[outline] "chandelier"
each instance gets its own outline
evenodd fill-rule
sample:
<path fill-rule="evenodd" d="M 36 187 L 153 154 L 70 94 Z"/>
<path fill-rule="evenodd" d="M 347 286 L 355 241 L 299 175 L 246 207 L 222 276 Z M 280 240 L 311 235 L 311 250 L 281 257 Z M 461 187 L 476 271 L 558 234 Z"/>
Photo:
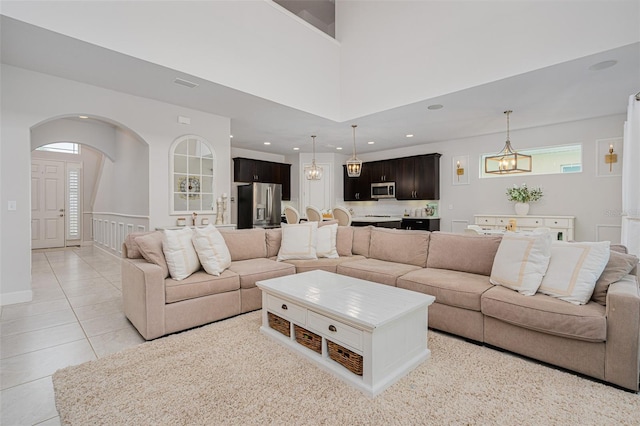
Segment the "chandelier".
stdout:
<path fill-rule="evenodd" d="M 348 177 L 359 177 L 361 173 L 362 167 L 362 161 L 356 157 L 355 136 L 355 130 L 358 125 L 352 125 L 353 131 L 353 155 L 346 163 Z"/>
<path fill-rule="evenodd" d="M 315 140 L 316 136 L 312 135 L 311 137 L 313 141 L 313 153 L 312 164 L 309 166 L 305 166 L 304 171 L 305 176 L 307 180 L 321 180 L 323 173 L 323 168 L 316 165 L 315 156 Z"/>
<path fill-rule="evenodd" d="M 485 157 L 485 173 L 496 174 L 505 174 L 516 173 L 531 172 L 532 168 L 532 159 L 530 155 L 521 154 L 513 150 L 510 140 L 509 116 L 513 111 L 508 110 L 503 113 L 507 115 L 507 138 L 504 148 L 496 155 Z"/>

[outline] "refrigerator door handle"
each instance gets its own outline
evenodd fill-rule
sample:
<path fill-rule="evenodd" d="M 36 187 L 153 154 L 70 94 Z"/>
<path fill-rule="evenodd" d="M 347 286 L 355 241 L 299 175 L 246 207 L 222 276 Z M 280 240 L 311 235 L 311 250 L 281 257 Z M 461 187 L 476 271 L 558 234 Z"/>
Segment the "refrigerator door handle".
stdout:
<path fill-rule="evenodd" d="M 272 189 L 271 187 L 267 187 L 267 201 L 266 206 L 267 208 L 266 215 L 269 219 L 267 220 L 271 220 L 271 215 L 272 215 L 271 211 L 272 207 Z"/>

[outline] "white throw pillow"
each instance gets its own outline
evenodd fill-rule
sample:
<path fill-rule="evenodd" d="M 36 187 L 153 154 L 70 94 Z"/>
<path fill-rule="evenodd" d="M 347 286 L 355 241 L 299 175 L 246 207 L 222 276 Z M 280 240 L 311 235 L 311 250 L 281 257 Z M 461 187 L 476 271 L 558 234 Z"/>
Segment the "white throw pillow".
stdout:
<path fill-rule="evenodd" d="M 551 251 L 552 237 L 550 233 L 527 236 L 507 232 L 503 237 L 494 259 L 490 280 L 492 284 L 504 286 L 517 291 L 524 295 L 534 295 L 541 283 L 548 266 Z"/>
<path fill-rule="evenodd" d="M 279 261 L 297 259 L 317 259 L 316 249 L 317 239 L 317 222 L 304 222 L 306 223 L 282 225 L 282 240 L 277 259 Z"/>
<path fill-rule="evenodd" d="M 325 225 L 318 228 L 317 233 L 317 239 L 316 252 L 318 258 L 338 258 L 339 256 L 336 247 L 338 223 L 330 225 Z"/>
<path fill-rule="evenodd" d="M 538 291 L 545 294 L 579 305 L 588 303 L 593 293 L 597 281 L 607 264 L 610 254 L 610 241 L 602 242 L 582 242 L 578 243 L 554 242 L 551 248 L 551 256 L 548 269 Z"/>
<path fill-rule="evenodd" d="M 213 275 L 218 276 L 227 268 L 231 265 L 231 256 L 222 234 L 210 223 L 207 227 L 201 229 L 196 227 L 192 237 L 192 241 L 200 262 L 207 273 Z"/>
<path fill-rule="evenodd" d="M 163 236 L 162 247 L 171 277 L 176 280 L 181 280 L 189 276 L 200 268 L 200 264 L 198 256 L 192 243 L 192 237 L 193 231 L 188 227 L 178 230 L 165 230 Z"/>

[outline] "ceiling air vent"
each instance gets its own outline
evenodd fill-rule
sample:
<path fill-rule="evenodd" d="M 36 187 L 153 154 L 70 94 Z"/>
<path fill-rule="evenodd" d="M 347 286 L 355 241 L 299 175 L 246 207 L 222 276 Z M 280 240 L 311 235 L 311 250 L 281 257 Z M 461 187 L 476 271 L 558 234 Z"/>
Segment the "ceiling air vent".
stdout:
<path fill-rule="evenodd" d="M 190 81 L 179 78 L 175 78 L 174 83 L 190 88 L 194 88 L 198 86 L 198 84 Z"/>

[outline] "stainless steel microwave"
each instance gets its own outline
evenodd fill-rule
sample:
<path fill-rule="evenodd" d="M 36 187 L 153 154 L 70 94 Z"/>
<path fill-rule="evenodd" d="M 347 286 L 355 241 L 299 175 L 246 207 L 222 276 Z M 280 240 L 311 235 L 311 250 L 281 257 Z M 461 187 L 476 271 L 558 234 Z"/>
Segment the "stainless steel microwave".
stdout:
<path fill-rule="evenodd" d="M 395 182 L 383 182 L 379 183 L 371 183 L 371 198 L 375 199 L 388 198 L 395 198 Z"/>

